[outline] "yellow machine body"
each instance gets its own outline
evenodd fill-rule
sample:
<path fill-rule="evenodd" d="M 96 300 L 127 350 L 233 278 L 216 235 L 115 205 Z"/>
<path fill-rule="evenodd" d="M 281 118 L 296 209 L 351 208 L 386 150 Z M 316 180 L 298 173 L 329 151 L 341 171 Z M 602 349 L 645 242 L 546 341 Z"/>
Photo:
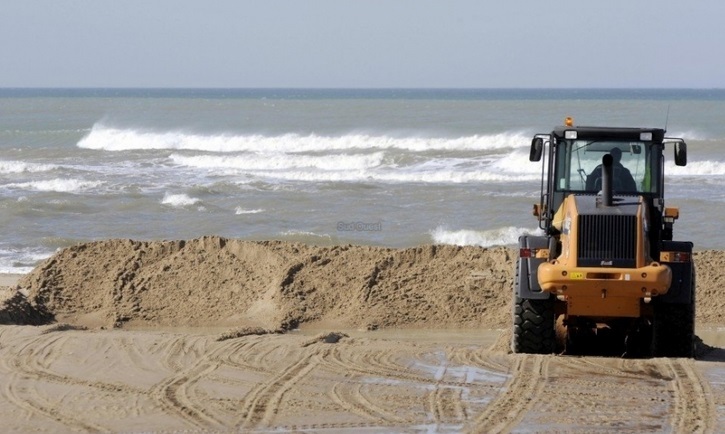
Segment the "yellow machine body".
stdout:
<path fill-rule="evenodd" d="M 648 255 L 649 250 L 646 233 L 647 227 L 645 209 L 642 198 L 637 198 L 636 225 L 636 249 L 635 268 L 607 266 L 607 257 L 602 258 L 600 266 L 582 266 L 578 263 L 579 253 L 579 244 L 575 241 L 580 239 L 579 212 L 575 195 L 566 197 L 554 218 L 553 224 L 560 232 L 561 254 L 556 258 L 540 265 L 538 271 L 538 281 L 542 290 L 552 293 L 561 301 L 566 302 L 566 316 L 627 317 L 638 317 L 642 315 L 643 305 L 649 302 L 652 298 L 666 293 L 671 284 L 672 273 L 669 267 L 656 261 Z"/>

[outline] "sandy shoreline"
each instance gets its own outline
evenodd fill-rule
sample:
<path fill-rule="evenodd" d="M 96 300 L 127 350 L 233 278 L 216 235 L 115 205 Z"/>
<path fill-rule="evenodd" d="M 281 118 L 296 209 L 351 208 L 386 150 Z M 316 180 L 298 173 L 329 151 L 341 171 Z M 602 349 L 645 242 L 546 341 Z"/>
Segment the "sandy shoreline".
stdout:
<path fill-rule="evenodd" d="M 0 416 L 9 432 L 47 431 L 112 432 L 184 431 L 225 432 L 417 432 L 560 431 L 715 432 L 725 430 L 725 335 L 722 252 L 698 252 L 698 333 L 706 344 L 697 360 L 515 355 L 509 352 L 510 304 L 514 251 L 504 248 L 436 246 L 396 249 L 362 246 L 318 247 L 284 242 L 247 242 L 207 236 L 196 240 L 168 242 L 101 241 L 63 250 L 26 275 L 0 275 L 0 302 L 0 342 Z"/>

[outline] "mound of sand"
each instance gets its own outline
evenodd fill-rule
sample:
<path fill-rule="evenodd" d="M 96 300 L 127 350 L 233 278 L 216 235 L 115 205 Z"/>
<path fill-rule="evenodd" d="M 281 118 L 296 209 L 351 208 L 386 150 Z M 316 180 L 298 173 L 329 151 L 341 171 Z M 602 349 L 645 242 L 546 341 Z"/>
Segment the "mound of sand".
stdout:
<path fill-rule="evenodd" d="M 362 246 L 344 246 L 324 247 L 275 241 L 253 242 L 210 237 L 195 240 L 140 242 L 128 240 L 112 240 L 88 243 L 65 249 L 42 263 L 17 285 L 27 291 L 30 303 L 54 314 L 57 320 L 88 326 L 120 326 L 124 324 L 160 326 L 228 326 L 280 330 L 315 324 L 345 328 L 419 327 L 424 328 L 503 328 L 509 327 L 512 278 L 515 251 L 504 247 L 487 248 L 432 245 L 403 249 Z M 698 269 L 698 321 L 722 323 L 723 298 L 717 291 L 723 284 L 722 259 L 718 251 L 696 253 Z"/>
<path fill-rule="evenodd" d="M 112 240 L 88 243 L 65 249 L 42 263 L 20 281 L 19 286 L 28 290 L 30 299 L 54 313 L 64 321 L 99 325 L 142 324 L 172 326 L 248 326 L 290 329 L 306 323 L 336 324 L 341 327 L 374 329 L 378 327 L 407 326 L 436 328 L 451 327 L 496 327 L 508 322 L 512 251 L 502 247 L 490 249 L 448 246 L 426 246 L 404 249 L 357 246 L 322 247 L 282 242 L 251 242 L 212 237 L 187 241 L 139 242 L 127 240 Z"/>

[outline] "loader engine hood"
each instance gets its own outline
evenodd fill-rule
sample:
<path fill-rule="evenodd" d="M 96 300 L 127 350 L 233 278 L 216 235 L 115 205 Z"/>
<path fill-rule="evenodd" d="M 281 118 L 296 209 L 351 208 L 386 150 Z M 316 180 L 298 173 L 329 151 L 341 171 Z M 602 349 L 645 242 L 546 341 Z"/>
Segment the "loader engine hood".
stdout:
<path fill-rule="evenodd" d="M 576 267 L 601 267 L 634 268 L 643 266 L 649 261 L 642 252 L 648 252 L 647 235 L 648 226 L 646 212 L 642 197 L 628 196 L 617 196 L 613 198 L 611 206 L 605 206 L 601 196 L 583 195 L 569 195 L 562 204 L 561 227 L 562 252 L 559 261 Z"/>

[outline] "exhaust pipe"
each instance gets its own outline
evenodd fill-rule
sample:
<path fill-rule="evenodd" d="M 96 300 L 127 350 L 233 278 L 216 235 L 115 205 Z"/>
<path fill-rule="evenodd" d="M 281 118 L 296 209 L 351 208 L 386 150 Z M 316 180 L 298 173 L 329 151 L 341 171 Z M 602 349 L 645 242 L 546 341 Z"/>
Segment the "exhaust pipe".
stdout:
<path fill-rule="evenodd" d="M 613 157 L 609 154 L 603 155 L 602 164 L 602 198 L 604 206 L 612 206 L 613 198 L 613 188 L 612 184 L 613 170 Z"/>

